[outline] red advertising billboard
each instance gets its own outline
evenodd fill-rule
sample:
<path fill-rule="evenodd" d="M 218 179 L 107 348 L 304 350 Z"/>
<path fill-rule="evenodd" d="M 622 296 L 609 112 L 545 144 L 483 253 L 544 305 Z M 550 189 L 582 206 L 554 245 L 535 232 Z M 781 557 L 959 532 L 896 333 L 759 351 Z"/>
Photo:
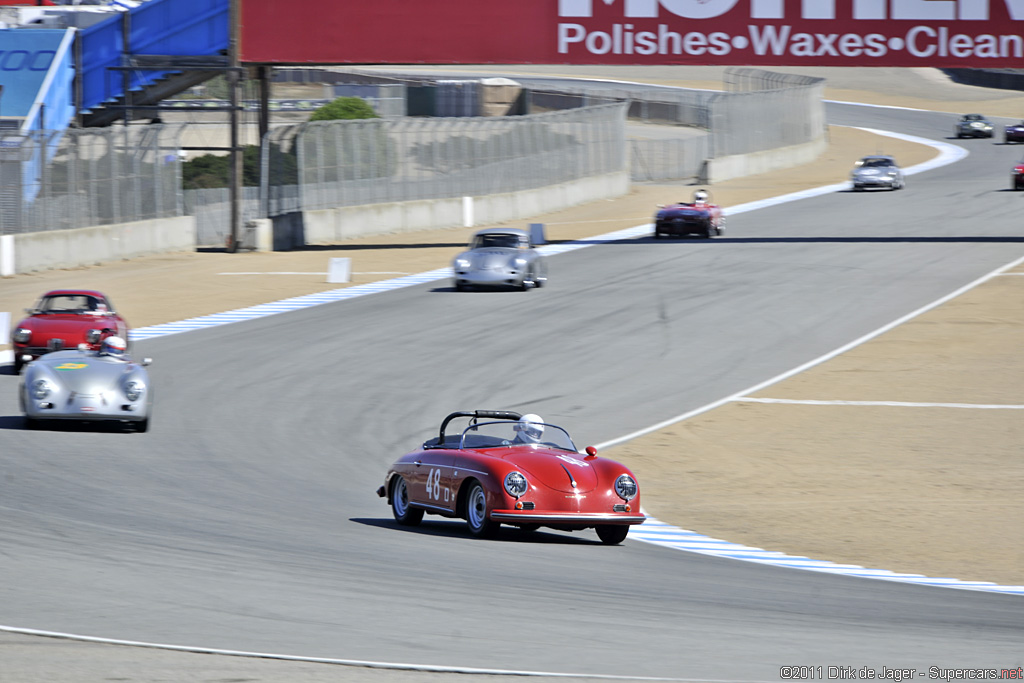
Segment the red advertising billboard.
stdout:
<path fill-rule="evenodd" d="M 481 64 L 485 63 L 590 64 L 689 64 L 775 66 L 1024 67 L 1024 0 L 362 0 L 241 0 L 241 56 L 243 62 L 275 64 Z"/>

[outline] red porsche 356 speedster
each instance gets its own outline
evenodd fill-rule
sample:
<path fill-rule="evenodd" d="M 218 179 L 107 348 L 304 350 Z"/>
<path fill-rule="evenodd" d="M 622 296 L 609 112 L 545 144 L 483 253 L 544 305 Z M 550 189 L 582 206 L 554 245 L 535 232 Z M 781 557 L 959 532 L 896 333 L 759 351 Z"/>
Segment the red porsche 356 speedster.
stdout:
<path fill-rule="evenodd" d="M 659 209 L 655 215 L 653 236 L 656 240 L 666 236 L 683 236 L 694 235 L 707 238 L 723 235 L 725 227 L 725 216 L 721 207 L 711 202 L 706 190 L 698 190 L 694 195 L 694 202 L 684 202 L 668 205 L 659 205 Z"/>
<path fill-rule="evenodd" d="M 626 538 L 630 525 L 643 523 L 638 484 L 630 470 L 616 462 L 598 457 L 596 449 L 588 446 L 584 455 L 577 451 L 567 432 L 558 426 L 542 422 L 539 417 L 510 411 L 475 410 L 450 413 L 441 423 L 439 435 L 393 463 L 377 493 L 388 500 L 399 525 L 419 525 L 425 513 L 466 519 L 471 534 L 477 537 L 493 537 L 502 523 L 533 531 L 541 526 L 570 531 L 593 528 L 604 544 L 618 544 Z M 448 430 L 451 421 L 462 418 L 469 419 L 468 425 L 457 431 Z"/>

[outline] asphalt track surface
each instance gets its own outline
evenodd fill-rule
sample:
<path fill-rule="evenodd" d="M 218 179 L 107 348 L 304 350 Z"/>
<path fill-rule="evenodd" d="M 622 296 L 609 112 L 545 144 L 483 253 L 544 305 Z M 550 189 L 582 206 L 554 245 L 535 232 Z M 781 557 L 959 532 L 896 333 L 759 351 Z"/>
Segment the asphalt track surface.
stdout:
<path fill-rule="evenodd" d="M 1022 663 L 1024 601 L 1019 597 L 817 574 L 676 552 L 636 542 L 605 548 L 592 532 L 520 534 L 508 528 L 494 541 L 473 540 L 460 522 L 429 518 L 417 529 L 399 528 L 375 492 L 390 461 L 428 437 L 450 410 L 484 408 L 528 409 L 568 428 L 580 446 L 607 441 L 722 398 L 811 360 L 947 294 L 1021 255 L 1020 195 L 1003 189 L 1018 149 L 980 142 L 957 164 L 910 177 L 905 192 L 863 194 L 842 192 L 734 216 L 724 239 L 660 241 L 640 237 L 554 256 L 551 287 L 527 293 L 454 293 L 446 283 L 414 287 L 249 322 L 139 342 L 135 354 L 152 356 L 158 407 L 151 432 L 143 436 L 98 429 L 22 430 L 14 376 L 0 375 L 0 624 L 119 640 L 324 659 L 408 663 L 457 668 L 709 680 L 770 681 L 793 665 L 910 668 L 926 679 L 929 667 L 1016 667 Z M 948 136 L 949 115 L 830 104 L 829 121 L 937 138 Z"/>

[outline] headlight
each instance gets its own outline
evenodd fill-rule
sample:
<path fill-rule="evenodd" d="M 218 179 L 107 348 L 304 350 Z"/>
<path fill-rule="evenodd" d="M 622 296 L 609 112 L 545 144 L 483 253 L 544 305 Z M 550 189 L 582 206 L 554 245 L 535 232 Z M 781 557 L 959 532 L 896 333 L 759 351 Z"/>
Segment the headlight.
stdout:
<path fill-rule="evenodd" d="M 467 269 L 471 267 L 471 262 L 467 259 L 461 258 L 455 259 L 456 268 L 461 269 Z"/>
<path fill-rule="evenodd" d="M 141 397 L 145 390 L 145 386 L 140 382 L 133 380 L 126 382 L 124 389 L 126 397 L 129 401 L 136 401 Z"/>
<path fill-rule="evenodd" d="M 513 497 L 518 498 L 526 493 L 528 489 L 528 482 L 524 475 L 517 471 L 513 471 L 506 475 L 504 482 L 504 487 L 507 493 Z"/>
<path fill-rule="evenodd" d="M 42 400 L 49 396 L 53 389 L 53 388 L 47 380 L 43 379 L 37 379 L 32 386 L 32 395 L 38 400 Z"/>
<path fill-rule="evenodd" d="M 24 344 L 28 343 L 31 338 L 31 330 L 24 328 L 18 327 L 14 332 L 12 336 L 13 341 L 20 344 Z"/>
<path fill-rule="evenodd" d="M 519 268 L 523 268 L 526 264 L 526 259 L 524 258 L 518 257 L 514 259 L 514 264 Z"/>
<path fill-rule="evenodd" d="M 619 476 L 615 483 L 615 491 L 619 497 L 626 501 L 632 500 L 637 494 L 638 489 L 635 481 L 631 476 L 623 474 Z"/>

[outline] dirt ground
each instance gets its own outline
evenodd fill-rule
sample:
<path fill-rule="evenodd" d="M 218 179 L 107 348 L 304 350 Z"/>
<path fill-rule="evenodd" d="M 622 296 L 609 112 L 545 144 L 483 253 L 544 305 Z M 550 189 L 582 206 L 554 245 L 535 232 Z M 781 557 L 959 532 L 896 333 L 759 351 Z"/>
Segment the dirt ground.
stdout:
<path fill-rule="evenodd" d="M 1024 585 L 1024 499 L 1023 421 L 1020 409 L 789 404 L 737 401 L 604 452 L 632 467 L 641 481 L 646 511 L 663 521 L 718 538 L 792 554 L 926 575 Z M 353 285 L 443 267 L 473 232 L 462 228 L 350 240 L 333 248 L 274 253 L 195 252 L 149 257 L 85 268 L 36 273 L 0 280 L 0 311 L 21 311 L 46 289 L 64 286 L 89 287 L 106 292 L 133 326 L 141 327 L 334 288 L 325 282 L 329 257 L 352 257 Z M 1022 266 L 834 359 L 757 393 L 754 398 L 964 404 L 1024 405 L 1024 270 Z M 878 138 L 860 130 L 832 127 L 830 149 L 814 163 L 786 171 L 724 182 L 710 187 L 716 201 L 727 206 L 844 180 L 855 158 L 878 149 Z M 582 238 L 650 221 L 655 205 L 688 197 L 693 188 L 676 185 L 636 185 L 628 195 L 529 219 L 545 223 L 549 242 Z M 832 88 L 828 97 L 947 111 L 979 111 L 993 115 L 1024 112 L 1024 95 L 944 84 L 940 72 L 928 72 L 919 92 L 910 95 L 885 89 Z M 906 167 L 935 156 L 931 148 L 886 138 L 882 146 Z M 948 131 L 920 133 L 941 140 Z M 684 84 L 659 77 L 658 83 Z M 1007 252 L 1008 262 L 1022 254 Z"/>

